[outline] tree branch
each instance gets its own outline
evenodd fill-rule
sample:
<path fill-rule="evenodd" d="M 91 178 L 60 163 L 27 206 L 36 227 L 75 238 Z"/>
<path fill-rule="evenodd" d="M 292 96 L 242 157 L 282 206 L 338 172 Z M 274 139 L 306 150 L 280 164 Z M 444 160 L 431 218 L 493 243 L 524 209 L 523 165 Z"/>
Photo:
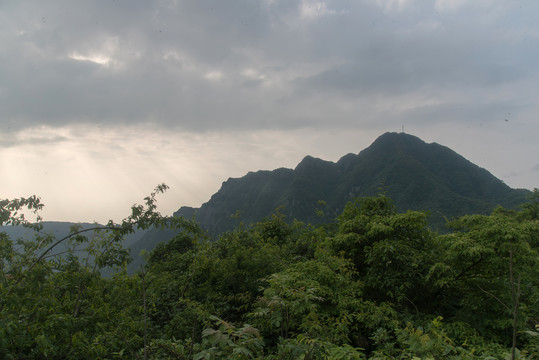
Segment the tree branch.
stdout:
<path fill-rule="evenodd" d="M 480 290 L 489 295 L 499 302 L 502 305 L 509 311 L 512 312 L 511 308 L 509 308 L 506 304 L 493 294 L 491 292 L 487 291 L 482 288 L 477 284 L 476 285 Z"/>

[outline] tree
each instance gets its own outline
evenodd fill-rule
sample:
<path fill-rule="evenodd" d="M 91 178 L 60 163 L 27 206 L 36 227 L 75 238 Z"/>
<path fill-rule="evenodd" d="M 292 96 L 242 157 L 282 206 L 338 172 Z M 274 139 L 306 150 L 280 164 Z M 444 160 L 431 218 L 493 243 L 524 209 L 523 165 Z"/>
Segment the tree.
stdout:
<path fill-rule="evenodd" d="M 528 202 L 521 205 L 522 210 L 519 214 L 519 218 L 527 220 L 539 220 L 539 188 L 534 188 L 533 192 L 528 196 Z"/>
<path fill-rule="evenodd" d="M 127 350 L 133 353 L 141 346 L 137 321 L 142 318 L 136 308 L 140 298 L 136 294 L 139 283 L 120 273 L 112 279 L 104 279 L 99 272 L 106 267 L 124 268 L 130 260 L 128 251 L 122 245 L 123 237 L 139 228 L 146 229 L 153 226 L 195 229 L 195 225 L 182 219 L 162 217 L 156 210 L 156 195 L 165 192 L 168 186 L 161 184 L 145 200 L 144 205 L 134 205 L 131 209 L 131 215 L 118 224 L 111 222 L 104 226 L 99 225 L 86 229 L 74 226 L 68 235 L 60 239 L 36 231 L 35 238 L 11 240 L 5 233 L 0 233 L 0 352 L 7 358 L 81 358 L 112 357 L 112 353 Z M 0 225 L 21 225 L 41 230 L 39 212 L 43 206 L 37 197 L 0 201 Z M 37 214 L 38 223 L 32 223 L 20 212 L 24 210 Z M 55 251 L 61 243 L 65 250 L 59 253 Z"/>
<path fill-rule="evenodd" d="M 423 306 L 428 306 L 429 287 L 425 281 L 428 265 L 432 260 L 433 243 L 432 236 L 427 227 L 427 218 L 424 213 L 413 211 L 398 214 L 391 200 L 383 194 L 379 196 L 360 198 L 348 203 L 343 212 L 338 218 L 339 229 L 337 233 L 330 241 L 330 246 L 336 253 L 352 260 L 358 273 L 359 280 L 363 283 L 365 296 L 371 300 L 380 301 L 390 301 L 416 312 Z"/>
<path fill-rule="evenodd" d="M 312 352 L 324 354 L 330 351 L 337 352 L 339 347 L 348 346 L 350 353 L 358 346 L 358 323 L 355 319 L 359 316 L 360 309 L 364 308 L 359 285 L 353 278 L 354 271 L 348 260 L 331 255 L 326 250 L 318 249 L 314 259 L 294 263 L 283 270 L 266 278 L 263 293 L 256 302 L 256 307 L 248 316 L 249 321 L 263 333 L 266 344 L 279 348 L 283 351 L 293 343 L 306 358 L 315 358 Z M 355 346 L 350 346 L 351 341 Z"/>
<path fill-rule="evenodd" d="M 437 261 L 429 270 L 429 278 L 438 289 L 439 297 L 437 302 L 446 316 L 453 320 L 464 321 L 471 324 L 485 336 L 493 337 L 504 343 L 511 344 L 515 355 L 518 330 L 526 327 L 527 321 L 537 317 L 538 312 L 530 305 L 537 287 L 538 265 L 538 252 L 535 243 L 539 234 L 539 222 L 535 220 L 525 220 L 517 213 L 498 208 L 490 215 L 468 215 L 453 221 L 450 225 L 455 232 L 438 238 L 440 249 Z M 509 329 L 512 335 L 506 336 Z"/>

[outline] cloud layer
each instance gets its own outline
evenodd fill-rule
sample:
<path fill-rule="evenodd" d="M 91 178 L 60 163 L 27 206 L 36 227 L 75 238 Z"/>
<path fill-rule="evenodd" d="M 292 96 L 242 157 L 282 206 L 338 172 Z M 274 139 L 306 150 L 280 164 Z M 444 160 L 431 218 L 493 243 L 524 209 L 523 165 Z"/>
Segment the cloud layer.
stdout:
<path fill-rule="evenodd" d="M 14 129 L 38 124 L 61 125 L 72 123 L 149 123 L 189 130 L 295 128 L 310 126 L 351 126 L 359 118 L 369 127 L 381 121 L 437 121 L 442 112 L 446 121 L 501 121 L 510 113 L 516 116 L 536 102 L 530 88 L 537 80 L 538 27 L 531 14 L 538 13 L 539 5 L 532 1 L 437 1 L 429 4 L 417 1 L 232 1 L 116 1 L 104 2 L 58 1 L 51 5 L 36 1 L 19 2 L 8 1 L 1 13 L 2 58 L 0 103 L 5 121 Z M 455 117 L 451 110 L 461 109 L 465 116 Z"/>

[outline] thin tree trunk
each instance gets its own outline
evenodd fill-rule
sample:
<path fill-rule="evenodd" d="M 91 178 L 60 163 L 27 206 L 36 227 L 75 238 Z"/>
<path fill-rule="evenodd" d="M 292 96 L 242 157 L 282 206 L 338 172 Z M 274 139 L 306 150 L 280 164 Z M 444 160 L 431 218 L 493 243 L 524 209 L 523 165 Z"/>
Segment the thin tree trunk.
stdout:
<path fill-rule="evenodd" d="M 520 274 L 518 277 L 516 289 L 515 288 L 515 282 L 513 270 L 513 247 L 511 243 L 510 248 L 510 279 L 511 287 L 512 303 L 513 307 L 512 311 L 513 319 L 512 350 L 512 354 L 511 359 L 515 360 L 516 358 L 517 328 L 518 312 L 520 293 Z"/>
<path fill-rule="evenodd" d="M 145 277 L 146 275 L 143 270 L 141 273 L 142 283 L 142 292 L 143 302 L 144 324 L 144 360 L 148 360 L 147 343 L 147 309 L 146 294 L 146 290 Z"/>

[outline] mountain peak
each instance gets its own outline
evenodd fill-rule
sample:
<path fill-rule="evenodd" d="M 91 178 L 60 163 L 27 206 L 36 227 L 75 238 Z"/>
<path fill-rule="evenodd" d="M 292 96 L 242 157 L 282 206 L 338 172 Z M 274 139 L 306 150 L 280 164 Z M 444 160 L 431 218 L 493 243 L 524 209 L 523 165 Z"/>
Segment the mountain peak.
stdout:
<path fill-rule="evenodd" d="M 421 147 L 429 145 L 419 138 L 413 135 L 402 133 L 391 132 L 387 132 L 377 138 L 368 148 L 361 152 L 374 152 L 383 151 L 383 152 L 399 150 Z"/>
<path fill-rule="evenodd" d="M 393 200 L 399 210 L 425 210 L 431 213 L 431 222 L 438 228 L 443 227 L 444 219 L 471 213 L 488 213 L 498 204 L 507 207 L 513 207 L 525 201 L 528 191 L 513 190 L 487 171 L 472 163 L 452 150 L 436 143 L 426 143 L 418 137 L 404 133 L 388 132 L 377 138 L 370 146 L 359 153 L 345 155 L 336 163 L 309 156 L 305 157 L 294 169 L 281 169 L 251 173 L 241 178 L 227 180 L 217 193 L 197 211 L 197 220 L 213 234 L 232 229 L 234 222 L 230 217 L 240 211 L 244 223 L 249 224 L 268 216 L 282 205 L 281 212 L 289 218 L 314 223 L 331 220 L 341 212 L 347 202 L 358 196 L 374 196 L 383 188 Z M 320 199 L 326 202 L 324 210 L 326 218 L 316 216 Z M 182 209 L 186 213 L 191 213 L 192 209 Z"/>
<path fill-rule="evenodd" d="M 303 158 L 301 162 L 296 166 L 295 171 L 303 171 L 304 169 L 317 168 L 330 167 L 335 166 L 335 163 L 317 158 L 316 158 L 312 156 L 308 155 Z"/>
<path fill-rule="evenodd" d="M 402 132 L 386 132 L 378 137 L 375 141 L 382 141 L 390 139 L 396 140 L 394 139 L 399 139 L 401 140 L 406 139 L 410 141 L 414 141 L 423 143 L 425 142 L 418 137 L 417 136 Z"/>

